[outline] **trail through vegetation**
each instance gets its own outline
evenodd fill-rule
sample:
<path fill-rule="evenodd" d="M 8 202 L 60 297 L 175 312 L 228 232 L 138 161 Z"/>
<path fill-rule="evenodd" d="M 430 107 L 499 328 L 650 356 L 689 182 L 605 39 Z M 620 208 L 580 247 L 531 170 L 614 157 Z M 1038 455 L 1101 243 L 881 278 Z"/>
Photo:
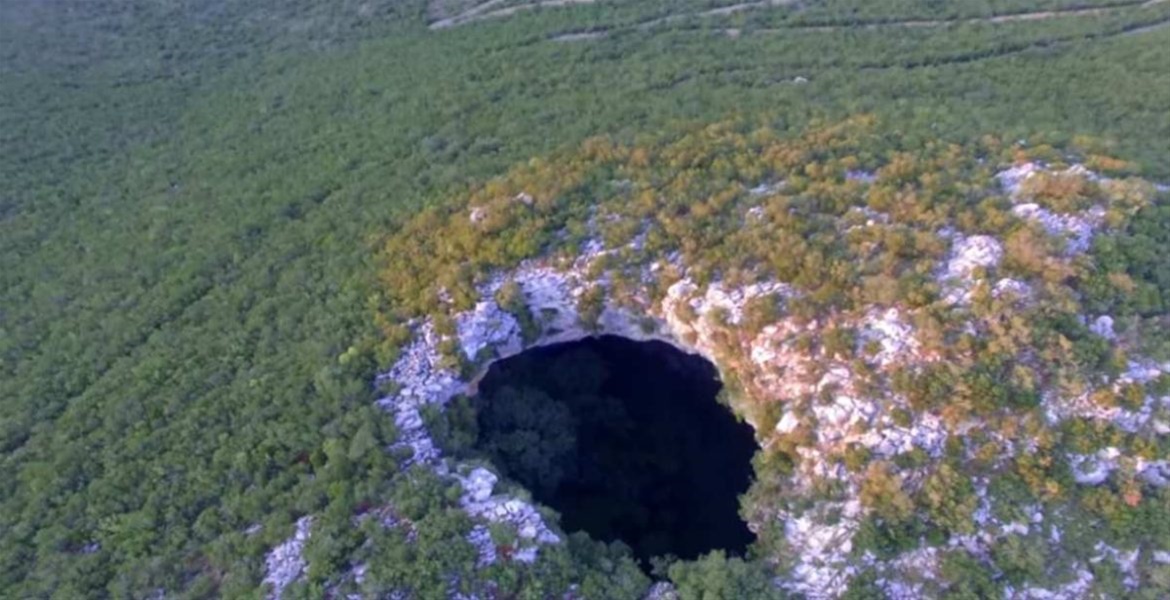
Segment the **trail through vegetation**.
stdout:
<path fill-rule="evenodd" d="M 470 526 L 443 484 L 380 451 L 395 440 L 394 421 L 374 407 L 373 375 L 392 364 L 402 340 L 387 336 L 374 317 L 384 313 L 375 254 L 384 237 L 426 206 L 446 205 L 508 169 L 603 134 L 625 142 L 682 131 L 735 114 L 752 116 L 785 135 L 814 121 L 870 112 L 917 142 L 973 139 L 986 134 L 1060 148 L 1088 135 L 1150 177 L 1169 182 L 1170 30 L 1150 28 L 1166 2 L 1124 15 L 901 29 L 896 36 L 862 29 L 777 35 L 697 35 L 689 18 L 638 32 L 637 23 L 720 7 L 706 2 L 645 0 L 526 11 L 440 32 L 428 29 L 428 3 L 421 0 L 256 0 L 156 3 L 75 0 L 0 2 L 0 298 L 0 588 L 13 597 L 251 597 L 264 596 L 265 553 L 289 537 L 298 518 L 316 516 L 303 595 L 316 594 L 359 559 L 372 565 L 372 588 L 412 588 L 421 597 L 446 597 L 441 571 L 475 574 L 475 559 L 459 541 Z M 480 575 L 560 592 L 573 580 L 596 597 L 636 597 L 644 580 L 618 550 L 576 539 L 531 566 L 512 564 Z M 826 0 L 804 6 L 804 23 L 976 17 L 969 5 L 918 0 Z M 353 516 L 387 502 L 436 533 L 412 545 Z M 787 26 L 789 7 L 704 17 L 715 31 Z M 757 567 L 723 557 L 677 569 L 680 580 L 696 582 L 733 572 L 759 580 Z M 1064 0 L 997 0 L 986 5 L 1001 13 L 1064 10 Z M 1070 40 L 1013 53 L 1010 60 L 945 61 L 1054 40 Z M 564 32 L 596 34 L 610 31 L 602 43 L 542 43 Z M 1131 25 L 1145 35 L 1104 37 Z"/>
<path fill-rule="evenodd" d="M 553 8 L 581 4 L 590 4 L 597 0 L 543 0 L 499 8 L 507 0 L 489 0 L 455 16 L 442 19 L 429 24 L 429 28 L 433 30 L 443 29 L 466 24 L 487 19 L 503 18 L 521 11 L 545 8 Z"/>
<path fill-rule="evenodd" d="M 1073 7 L 1050 10 L 1012 13 L 973 17 L 958 17 L 943 19 L 920 19 L 916 18 L 851 21 L 838 23 L 823 23 L 814 18 L 809 22 L 804 22 L 798 9 L 793 15 L 791 21 L 778 27 L 752 27 L 745 33 L 757 34 L 781 34 L 799 31 L 830 33 L 859 30 L 872 30 L 914 28 L 935 28 L 979 24 L 999 24 L 1069 18 L 1132 16 L 1142 9 L 1154 8 L 1168 0 L 1129 0 L 1098 7 Z M 644 31 L 675 22 L 692 21 L 709 17 L 722 17 L 751 9 L 785 6 L 792 2 L 769 0 L 768 1 L 737 4 L 693 13 L 676 14 L 637 23 L 632 28 Z M 585 41 L 594 40 L 622 30 L 618 29 L 599 29 L 584 35 L 565 34 L 552 38 L 559 41 Z M 1134 34 L 1164 26 L 1164 19 L 1153 23 L 1127 29 L 1125 33 Z M 730 37 L 737 38 L 744 34 L 743 27 L 723 28 L 724 33 Z"/>

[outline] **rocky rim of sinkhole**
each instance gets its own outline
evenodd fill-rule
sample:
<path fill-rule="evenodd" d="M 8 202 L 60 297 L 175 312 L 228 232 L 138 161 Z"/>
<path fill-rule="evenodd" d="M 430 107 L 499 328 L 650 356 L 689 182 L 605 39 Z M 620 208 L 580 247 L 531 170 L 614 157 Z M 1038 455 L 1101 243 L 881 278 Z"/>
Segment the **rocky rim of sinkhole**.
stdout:
<path fill-rule="evenodd" d="M 561 543 L 564 534 L 548 524 L 533 503 L 498 491 L 498 476 L 488 468 L 466 465 L 443 455 L 426 428 L 421 411 L 428 406 L 442 407 L 457 395 L 474 395 L 476 382 L 492 363 L 533 347 L 604 335 L 665 342 L 685 352 L 701 355 L 716 365 L 725 383 L 734 381 L 733 408 L 754 427 L 758 443 L 766 450 L 778 444 L 792 444 L 797 459 L 785 481 L 786 497 L 805 500 L 754 507 L 746 517 L 751 531 L 778 530 L 795 558 L 778 567 L 777 587 L 813 598 L 839 597 L 856 574 L 869 570 L 889 598 L 921 598 L 923 582 L 938 573 L 941 553 L 956 548 L 984 557 L 1002 536 L 1040 531 L 1055 545 L 1062 539 L 1058 515 L 1044 503 L 1017 508 L 1014 521 L 997 516 L 987 476 L 955 475 L 972 489 L 968 531 L 888 558 L 853 551 L 854 538 L 871 509 L 862 498 L 868 470 L 847 468 L 843 454 L 863 452 L 870 466 L 913 453 L 919 462 L 887 473 L 902 490 L 921 489 L 927 472 L 948 454 L 948 441 L 980 433 L 995 443 L 997 455 L 979 459 L 1001 464 L 1034 449 L 1035 440 L 986 429 L 978 419 L 948 424 L 942 410 L 910 410 L 907 398 L 894 390 L 889 379 L 897 368 L 918 368 L 942 360 L 920 337 L 913 308 L 873 305 L 809 322 L 784 314 L 750 334 L 741 330 L 748 304 L 760 297 L 774 297 L 780 306 L 802 292 L 787 284 L 767 281 L 731 287 L 718 281 L 698 285 L 676 254 L 641 266 L 646 290 L 667 274 L 673 282 L 659 301 L 650 292 L 614 296 L 605 270 L 593 268 L 598 260 L 616 251 L 594 238 L 574 259 L 531 259 L 482 283 L 474 310 L 449 313 L 456 325 L 454 335 L 437 334 L 432 318 L 412 323 L 413 339 L 378 383 L 395 391 L 377 402 L 394 416 L 400 434 L 394 447 L 408 450 L 407 465 L 421 465 L 462 485 L 461 507 L 478 523 L 470 535 L 482 565 L 502 560 L 535 561 L 543 545 Z M 977 295 L 1025 306 L 1032 297 L 1034 283 L 999 276 L 1005 240 L 983 235 L 965 236 L 948 227 L 937 232 L 950 246 L 932 275 L 940 284 L 950 315 L 976 336 L 994 325 L 968 310 Z M 1061 215 L 1031 201 L 1024 183 L 1039 173 L 1083 177 L 1107 187 L 1112 181 L 1078 165 L 1063 170 L 1028 161 L 999 172 L 994 179 L 1013 203 L 1012 214 L 1059 238 L 1069 261 L 1088 251 L 1094 236 L 1108 228 L 1105 205 Z M 1170 435 L 1170 397 L 1144 396 L 1139 406 L 1102 406 L 1091 401 L 1093 389 L 1071 396 L 1057 389 L 1040 389 L 1041 410 L 1050 427 L 1074 417 L 1109 423 L 1125 431 Z M 1108 447 L 1089 454 L 1064 454 L 1077 486 L 1097 486 L 1117 476 L 1131 479 L 1161 487 L 1170 481 L 1170 465 Z M 307 571 L 301 550 L 311 534 L 312 516 L 297 521 L 295 535 L 268 553 L 265 580 L 273 598 Z M 1050 589 L 1003 584 L 1004 595 L 1015 598 L 1061 598 L 1083 596 L 1094 579 L 1086 564 L 1076 564 L 1068 581 Z M 1131 355 L 1119 376 L 1096 382 L 1097 390 L 1150 382 L 1170 371 L 1170 366 Z M 1093 561 L 1114 561 L 1131 588 L 1138 585 L 1134 569 L 1141 551 L 1121 551 L 1099 543 Z M 502 286 L 515 284 L 538 328 L 526 332 L 516 314 L 504 309 L 496 299 Z M 826 352 L 822 336 L 843 324 L 855 330 L 853 358 Z M 766 427 L 743 405 L 763 397 L 783 401 L 780 417 Z M 1111 315 L 1080 315 L 1083 323 L 1106 344 L 1119 344 Z M 487 526 L 509 524 L 517 533 L 517 548 L 500 557 Z M 862 209 L 841 220 L 844 228 L 881 226 L 887 215 Z M 454 345 L 467 368 L 459 370 L 445 354 Z M 658 583 L 647 594 L 654 597 L 671 596 L 670 585 Z M 779 182 L 748 190 L 759 197 L 783 187 Z M 1146 560 L 1170 564 L 1170 552 L 1154 550 Z M 600 298 L 600 308 L 585 309 L 584 298 Z M 482 219 L 484 209 L 472 207 L 465 218 Z M 873 175 L 859 171 L 848 176 L 866 183 Z M 973 460 L 974 449 L 963 448 L 961 460 Z M 350 575 L 360 583 L 363 569 L 359 564 Z M 1018 360 L 1030 361 L 1026 347 Z M 745 222 L 759 214 L 748 209 Z"/>

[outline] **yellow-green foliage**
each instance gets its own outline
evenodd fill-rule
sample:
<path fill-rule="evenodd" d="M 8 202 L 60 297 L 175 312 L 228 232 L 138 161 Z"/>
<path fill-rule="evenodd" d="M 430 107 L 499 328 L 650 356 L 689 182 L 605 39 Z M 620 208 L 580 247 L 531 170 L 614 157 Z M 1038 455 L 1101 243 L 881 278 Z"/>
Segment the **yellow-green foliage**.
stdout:
<path fill-rule="evenodd" d="M 628 144 L 600 136 L 544 159 L 534 159 L 420 214 L 385 239 L 381 256 L 384 295 L 379 320 L 390 333 L 408 317 L 440 313 L 438 299 L 443 291 L 458 309 L 470 308 L 477 296 L 475 285 L 494 272 L 511 268 L 527 258 L 576 258 L 585 242 L 593 237 L 615 250 L 639 237 L 643 247 L 594 262 L 592 274 L 611 273 L 618 302 L 635 286 L 659 295 L 664 281 L 641 282 L 640 266 L 676 253 L 699 285 L 718 278 L 732 284 L 769 279 L 790 283 L 802 293 L 785 308 L 786 314 L 807 320 L 872 304 L 925 309 L 938 302 L 940 294 L 935 275 L 948 247 L 939 231 L 950 226 L 965 234 L 990 234 L 1004 240 L 1006 274 L 1033 282 L 1040 301 L 1024 307 L 992 299 L 986 286 L 977 289 L 974 310 L 989 330 L 976 339 L 953 328 L 944 311 L 920 313 L 918 329 L 925 331 L 931 353 L 982 357 L 989 377 L 1001 376 L 1027 390 L 1042 375 L 1063 380 L 1083 370 L 1087 359 L 1065 317 L 1049 328 L 1052 313 L 1079 315 L 1074 286 L 1092 263 L 1063 256 L 1057 239 L 1010 214 L 1011 203 L 993 182 L 995 170 L 1028 156 L 1028 150 L 1006 145 L 990 137 L 965 145 L 946 142 L 913 143 L 885 130 L 873 117 L 859 116 L 842 122 L 809 127 L 802 135 L 786 137 L 743 120 L 698 127 L 677 136 Z M 1080 174 L 1038 176 L 1026 187 L 1053 210 L 1076 210 L 1096 202 L 1123 219 L 1149 199 L 1149 189 L 1133 183 L 1104 188 Z M 1043 360 L 1054 372 L 1040 374 L 1001 365 L 1029 345 L 1041 345 Z M 778 308 L 757 303 L 748 307 L 748 331 L 758 329 Z M 844 351 L 845 337 L 825 340 L 834 351 Z M 849 175 L 860 170 L 875 174 L 871 184 Z M 1042 146 L 1034 152 L 1048 157 L 1055 150 Z"/>
<path fill-rule="evenodd" d="M 1009 270 L 1059 283 L 1077 274 L 1077 265 L 1060 259 L 1053 239 L 1009 215 L 1010 203 L 991 181 L 995 169 L 1024 154 L 991 138 L 965 146 L 941 142 L 913 145 L 883 130 L 873 117 L 860 116 L 835 124 L 814 126 L 798 137 L 782 137 L 770 129 L 738 120 L 706 126 L 675 137 L 629 145 L 602 137 L 544 159 L 532 159 L 502 176 L 459 193 L 440 207 L 427 210 L 385 239 L 382 276 L 390 303 L 403 317 L 431 312 L 442 289 L 463 309 L 475 298 L 474 285 L 493 270 L 509 268 L 528 258 L 574 256 L 590 236 L 618 249 L 641 234 L 644 246 L 608 268 L 615 271 L 678 251 L 693 278 L 744 282 L 769 277 L 803 288 L 818 311 L 843 309 L 866 303 L 925 305 L 937 299 L 937 287 L 928 276 L 947 250 L 938 230 L 951 224 L 964 233 L 995 234 L 1007 240 Z M 1146 200 L 1140 191 L 1106 199 L 1099 186 L 1078 175 L 1038 177 L 1031 187 L 1041 201 L 1060 211 L 1102 201 L 1137 206 Z M 847 174 L 862 169 L 876 174 L 871 185 Z M 876 211 L 885 217 L 868 225 L 865 211 Z"/>
<path fill-rule="evenodd" d="M 450 200 L 422 213 L 385 238 L 381 251 L 383 295 L 378 304 L 380 322 L 393 334 L 408 319 L 470 308 L 478 297 L 477 285 L 532 258 L 567 265 L 591 241 L 615 252 L 593 262 L 587 276 L 612 282 L 591 287 L 578 301 L 583 325 L 593 328 L 606 300 L 621 303 L 635 292 L 655 299 L 683 273 L 701 286 L 717 279 L 732 286 L 767 280 L 788 283 L 796 292 L 788 298 L 764 297 L 746 304 L 743 332 L 734 332 L 726 314 L 708 313 L 727 376 L 735 375 L 734 349 L 780 316 L 803 322 L 841 323 L 809 335 L 804 348 L 830 359 L 856 361 L 860 389 L 891 388 L 909 402 L 909 409 L 891 409 L 896 424 L 909 427 L 917 412 L 933 411 L 954 430 L 975 419 L 1007 440 L 1027 436 L 1037 448 L 1009 465 L 1037 498 L 1066 498 L 1069 486 L 1057 445 L 1101 447 L 1052 430 L 1037 413 L 1042 388 L 1072 396 L 1099 386 L 1100 374 L 1116 374 L 1125 354 L 1089 333 L 1081 317 L 1084 280 L 1101 270 L 1094 253 L 1070 258 L 1059 239 L 1011 213 L 1012 202 L 994 181 L 995 172 L 1021 160 L 1081 160 L 1117 171 L 1125 164 L 1098 153 L 1086 159 L 1045 146 L 1030 150 L 988 136 L 972 142 L 907 140 L 864 114 L 838 123 L 815 125 L 791 137 L 742 119 L 696 127 L 675 136 L 627 143 L 604 137 L 517 166 L 504 175 L 455 194 Z M 853 450 L 844 456 L 850 471 L 863 475 L 862 500 L 888 522 L 906 519 L 919 506 L 936 526 L 952 532 L 970 532 L 974 498 L 966 471 L 992 469 L 1005 446 L 992 437 L 963 433 L 948 452 L 968 462 L 933 466 L 917 496 L 900 490 L 893 466 Z M 1150 185 L 1127 180 L 1105 185 L 1077 173 L 1035 176 L 1023 189 L 1030 198 L 1058 214 L 1103 206 L 1109 230 L 1121 228 L 1151 197 Z M 1030 285 L 1029 301 L 994 296 L 987 281 L 974 286 L 971 305 L 957 309 L 943 301 L 938 276 L 952 235 L 991 235 L 1003 242 L 1004 259 L 996 274 L 980 269 L 978 278 L 1013 277 Z M 875 305 L 906 309 L 930 367 L 880 374 L 870 368 L 877 345 L 860 343 L 854 326 L 859 311 Z M 795 448 L 816 443 L 812 430 L 806 427 L 771 440 L 775 453 L 795 462 Z M 1102 405 L 1136 408 L 1143 398 L 1141 386 L 1092 396 Z M 518 288 L 508 283 L 498 297 L 505 308 L 526 320 Z M 642 267 L 656 261 L 665 265 L 651 281 L 643 280 Z M 691 322 L 699 316 L 681 301 L 673 315 Z M 749 413 L 776 416 L 776 410 L 748 405 Z M 1115 440 L 1125 449 L 1136 448 L 1137 439 Z M 1132 285 L 1115 292 L 1122 298 L 1137 286 Z M 1110 282 L 1126 279 L 1114 269 Z M 1132 490 L 1122 500 L 1141 499 Z"/>

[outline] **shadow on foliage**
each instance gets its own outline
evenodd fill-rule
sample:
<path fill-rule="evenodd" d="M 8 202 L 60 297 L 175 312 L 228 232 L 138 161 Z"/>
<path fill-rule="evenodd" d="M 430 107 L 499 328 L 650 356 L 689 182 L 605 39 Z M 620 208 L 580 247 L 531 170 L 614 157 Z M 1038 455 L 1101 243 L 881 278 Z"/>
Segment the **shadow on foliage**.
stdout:
<path fill-rule="evenodd" d="M 476 447 L 508 476 L 526 486 L 539 501 L 560 511 L 565 531 L 585 531 L 597 540 L 625 542 L 645 567 L 652 557 L 669 555 L 691 560 L 716 548 L 741 555 L 753 537 L 738 515 L 738 498 L 750 485 L 752 456 L 756 447 L 750 426 L 737 422 L 729 410 L 715 401 L 721 387 L 715 368 L 707 361 L 658 342 L 638 342 L 610 336 L 531 350 L 493 365 L 480 385 L 480 395 L 472 400 L 478 431 Z"/>

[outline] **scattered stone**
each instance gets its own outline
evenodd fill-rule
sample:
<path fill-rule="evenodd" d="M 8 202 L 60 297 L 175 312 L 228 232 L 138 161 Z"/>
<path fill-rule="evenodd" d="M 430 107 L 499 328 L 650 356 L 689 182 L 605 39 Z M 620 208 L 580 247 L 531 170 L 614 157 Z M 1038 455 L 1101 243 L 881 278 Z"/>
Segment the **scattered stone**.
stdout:
<path fill-rule="evenodd" d="M 846 180 L 851 181 L 857 181 L 866 184 L 871 184 L 877 181 L 877 175 L 871 172 L 859 170 L 850 170 L 846 172 Z"/>
<path fill-rule="evenodd" d="M 423 466 L 462 485 L 461 507 L 476 522 L 467 540 L 477 548 L 480 567 L 503 560 L 536 561 L 542 546 L 562 540 L 531 503 L 498 491 L 498 476 L 488 468 L 459 464 L 439 451 L 420 416 L 424 407 L 442 407 L 456 395 L 473 393 L 478 376 L 492 363 L 532 347 L 609 334 L 637 340 L 656 339 L 709 358 L 756 399 L 783 403 L 773 430 L 759 432 L 763 445 L 783 436 L 800 438 L 787 490 L 821 499 L 760 513 L 750 525 L 753 530 L 779 525 L 793 556 L 792 570 L 777 585 L 808 598 L 839 597 L 862 566 L 880 573 L 879 586 L 892 598 L 915 598 L 927 593 L 921 582 L 937 571 L 941 548 L 961 548 L 985 558 L 999 536 L 1041 534 L 1058 543 L 1062 534 L 1043 507 L 1026 507 L 1020 521 L 997 521 L 985 479 L 973 481 L 978 501 L 973 517 L 977 532 L 953 536 L 941 546 L 923 546 L 890 560 L 853 556 L 853 536 L 868 513 L 859 500 L 861 476 L 845 468 L 839 457 L 848 449 L 864 450 L 867 455 L 891 461 L 909 452 L 937 463 L 952 435 L 967 435 L 978 423 L 946 424 L 939 412 L 907 410 L 908 401 L 883 384 L 896 369 L 918 369 L 931 360 L 915 328 L 916 309 L 894 306 L 865 306 L 849 312 L 804 321 L 785 314 L 744 336 L 740 330 L 749 301 L 773 295 L 782 307 L 801 293 L 774 280 L 735 285 L 724 282 L 696 283 L 677 254 L 643 266 L 644 282 L 654 284 L 658 273 L 676 271 L 681 275 L 657 303 L 646 289 L 618 304 L 607 299 L 594 325 L 582 325 L 576 302 L 588 289 L 610 290 L 607 276 L 590 277 L 595 261 L 612 253 L 595 235 L 571 261 L 532 260 L 488 278 L 473 309 L 453 316 L 456 326 L 452 340 L 437 333 L 430 322 L 415 323 L 415 335 L 390 370 L 376 378 L 396 390 L 377 402 L 394 416 L 406 463 Z M 950 252 L 932 269 L 953 309 L 963 315 L 979 277 L 994 277 L 1005 253 L 1001 241 L 986 235 L 964 235 L 951 228 L 938 233 L 950 243 Z M 1103 208 L 1058 215 L 1024 198 L 1024 182 L 1046 167 L 1024 162 L 995 176 L 1014 203 L 1014 214 L 1066 239 L 1069 254 L 1086 251 L 1104 220 Z M 1071 399 L 1045 388 L 1040 408 L 1052 424 L 1074 416 L 1108 422 L 1125 431 L 1170 434 L 1162 399 L 1148 398 L 1141 409 L 1097 406 L 1086 392 Z M 1102 485 L 1116 472 L 1128 473 L 1158 487 L 1170 483 L 1168 461 L 1126 456 L 1113 447 L 1091 455 L 1066 457 L 1077 484 Z M 275 598 L 308 567 L 301 555 L 311 521 L 307 517 L 298 521 L 295 535 L 268 554 L 265 580 Z M 515 281 L 541 331 L 526 341 L 515 318 L 495 303 L 494 294 L 505 281 Z M 1081 568 L 1075 581 L 1054 589 L 1004 587 L 1008 598 L 1066 598 L 1087 592 L 1093 575 Z M 1170 367 L 1135 358 L 1108 386 L 1150 382 Z M 831 355 L 823 349 L 823 333 L 840 327 L 856 332 L 855 357 Z M 989 282 L 994 296 L 1028 302 L 1033 293 L 1027 282 L 1001 277 Z M 466 377 L 448 368 L 437 348 L 451 341 L 478 372 Z M 889 223 L 889 216 L 860 207 L 842 219 L 841 229 Z M 998 462 L 1035 449 L 1035 439 L 1012 439 L 982 431 L 1004 449 Z M 517 546 L 501 553 L 490 539 L 491 524 L 503 524 L 517 532 Z M 1109 342 L 1116 342 L 1113 317 L 1099 314 L 1087 327 Z M 745 191 L 755 198 L 780 191 L 784 181 L 760 184 Z M 1124 574 L 1137 557 L 1101 549 L 1102 557 L 1118 561 Z M 906 486 L 920 485 L 923 469 L 908 468 L 901 475 Z M 647 598 L 672 598 L 675 592 L 668 586 L 654 586 Z M 845 177 L 867 184 L 875 181 L 873 174 L 851 170 Z M 745 222 L 765 219 L 763 206 L 747 208 Z M 962 331 L 977 333 L 982 325 L 971 321 L 960 324 Z M 523 192 L 514 199 L 527 205 L 535 200 Z M 472 222 L 487 218 L 472 208 Z"/>
<path fill-rule="evenodd" d="M 303 557 L 303 549 L 310 536 L 312 521 L 311 517 L 306 516 L 299 519 L 296 524 L 294 536 L 288 540 L 272 549 L 266 558 L 266 575 L 263 582 L 271 587 L 269 597 L 275 600 L 280 600 L 284 589 L 302 576 L 306 568 L 306 563 Z"/>
<path fill-rule="evenodd" d="M 1048 234 L 1064 239 L 1066 243 L 1066 254 L 1071 255 L 1082 254 L 1090 248 L 1096 228 L 1100 226 L 1104 219 L 1104 209 L 1097 207 L 1081 213 L 1065 214 L 1055 214 L 1034 203 L 1017 204 L 1012 209 L 1013 214 L 1027 220 L 1038 223 Z"/>
<path fill-rule="evenodd" d="M 1090 326 L 1090 330 L 1097 335 L 1108 340 L 1115 340 L 1116 336 L 1114 329 L 1114 322 L 1111 316 L 1103 315 L 1097 318 Z"/>
<path fill-rule="evenodd" d="M 770 182 L 763 182 L 748 190 L 749 194 L 756 197 L 760 197 L 772 195 L 782 190 L 786 182 L 782 180 L 778 181 Z"/>

